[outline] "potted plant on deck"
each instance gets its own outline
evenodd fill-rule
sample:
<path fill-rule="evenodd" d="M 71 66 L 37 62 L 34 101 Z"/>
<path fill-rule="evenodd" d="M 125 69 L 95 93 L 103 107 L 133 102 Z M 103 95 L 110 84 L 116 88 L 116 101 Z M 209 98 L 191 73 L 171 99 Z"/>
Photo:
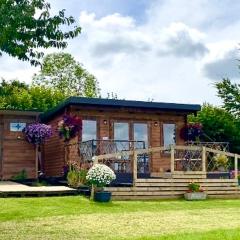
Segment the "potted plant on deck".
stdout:
<path fill-rule="evenodd" d="M 104 187 L 107 185 L 109 185 L 112 181 L 116 179 L 116 176 L 114 172 L 107 166 L 103 164 L 94 164 L 89 170 L 87 174 L 86 179 L 88 182 L 92 187 L 91 195 L 91 199 L 94 199 L 95 201 L 102 202 L 109 202 L 111 199 L 111 192 L 107 191 L 104 191 Z"/>
<path fill-rule="evenodd" d="M 229 160 L 227 156 L 223 154 L 216 154 L 213 158 L 213 160 L 218 171 L 225 172 L 228 166 L 228 164 Z"/>
<path fill-rule="evenodd" d="M 188 187 L 188 191 L 184 194 L 185 199 L 188 200 L 205 200 L 207 197 L 206 191 L 205 193 L 203 189 L 202 189 L 198 183 L 193 182 L 189 183 Z"/>

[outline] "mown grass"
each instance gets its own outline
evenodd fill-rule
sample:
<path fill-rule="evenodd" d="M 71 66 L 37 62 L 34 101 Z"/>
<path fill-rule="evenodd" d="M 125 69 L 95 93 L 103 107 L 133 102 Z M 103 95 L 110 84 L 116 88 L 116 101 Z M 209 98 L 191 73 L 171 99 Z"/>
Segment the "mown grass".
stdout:
<path fill-rule="evenodd" d="M 76 196 L 72 197 L 30 198 L 14 198 L 0 199 L 0 239 L 104 239 L 132 239 L 153 240 L 157 239 L 164 240 L 188 240 L 219 239 L 223 240 L 236 239 L 240 239 L 240 200 L 212 200 L 193 202 L 187 202 L 183 200 L 155 201 L 117 201 L 107 204 L 103 204 L 92 202 L 82 197 Z"/>

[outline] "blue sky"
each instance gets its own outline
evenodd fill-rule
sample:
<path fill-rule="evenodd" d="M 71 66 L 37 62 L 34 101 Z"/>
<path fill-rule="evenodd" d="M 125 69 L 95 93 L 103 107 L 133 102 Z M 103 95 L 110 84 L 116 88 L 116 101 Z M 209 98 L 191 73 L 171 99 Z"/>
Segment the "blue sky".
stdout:
<path fill-rule="evenodd" d="M 121 15 L 130 16 L 134 17 L 139 24 L 144 22 L 146 15 L 146 11 L 152 2 L 148 0 L 67 0 L 69 1 L 63 0 L 50 0 L 51 4 L 54 9 L 61 8 L 65 8 L 69 12 L 75 17 L 79 17 L 79 10 L 91 12 L 95 12 L 96 16 L 100 18 L 110 14 L 116 13 L 120 13 Z"/>
<path fill-rule="evenodd" d="M 217 97 L 213 83 L 220 80 L 224 77 L 229 77 L 235 82 L 239 82 L 239 72 L 237 65 L 239 57 L 240 21 L 239 15 L 240 9 L 240 2 L 236 0 L 151 0 L 49 0 L 52 6 L 53 13 L 65 8 L 67 15 L 73 15 L 82 28 L 82 34 L 76 39 L 69 41 L 68 47 L 65 51 L 70 53 L 92 73 L 96 76 L 99 81 L 103 97 L 109 92 L 117 93 L 119 98 L 142 100 L 152 99 L 156 101 L 190 103 L 200 103 L 207 102 L 219 105 L 222 101 Z M 40 70 L 6 55 L 0 58 L 0 76 L 8 79 L 17 78 L 23 81 L 30 82 L 33 74 Z M 50 48 L 47 53 L 57 51 Z"/>

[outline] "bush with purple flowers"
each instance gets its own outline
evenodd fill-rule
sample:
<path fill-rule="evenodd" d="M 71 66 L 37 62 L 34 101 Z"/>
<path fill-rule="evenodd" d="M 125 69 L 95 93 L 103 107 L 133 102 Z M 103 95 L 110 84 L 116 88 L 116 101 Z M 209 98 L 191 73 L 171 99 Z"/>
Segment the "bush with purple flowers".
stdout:
<path fill-rule="evenodd" d="M 82 119 L 76 116 L 73 116 L 65 115 L 62 120 L 58 122 L 58 128 L 59 136 L 62 138 L 64 138 L 64 141 L 68 141 L 73 138 L 75 137 L 81 132 L 82 128 Z"/>
<path fill-rule="evenodd" d="M 49 125 L 38 123 L 28 124 L 23 130 L 24 135 L 25 133 L 26 140 L 30 143 L 37 145 L 41 144 L 47 139 L 51 137 L 53 133 L 52 130 L 51 126 Z"/>

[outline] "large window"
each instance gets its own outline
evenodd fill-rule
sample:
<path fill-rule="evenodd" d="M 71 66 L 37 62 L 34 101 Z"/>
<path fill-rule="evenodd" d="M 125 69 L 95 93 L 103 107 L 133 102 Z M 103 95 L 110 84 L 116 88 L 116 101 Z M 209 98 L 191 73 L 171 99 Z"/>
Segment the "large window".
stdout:
<path fill-rule="evenodd" d="M 169 147 L 171 145 L 175 145 L 176 143 L 176 125 L 174 124 L 163 124 L 163 137 L 164 147 Z"/>
<path fill-rule="evenodd" d="M 90 140 L 98 138 L 97 137 L 97 124 L 95 120 L 83 120 L 82 123 L 82 140 L 83 142 L 86 141 Z"/>

